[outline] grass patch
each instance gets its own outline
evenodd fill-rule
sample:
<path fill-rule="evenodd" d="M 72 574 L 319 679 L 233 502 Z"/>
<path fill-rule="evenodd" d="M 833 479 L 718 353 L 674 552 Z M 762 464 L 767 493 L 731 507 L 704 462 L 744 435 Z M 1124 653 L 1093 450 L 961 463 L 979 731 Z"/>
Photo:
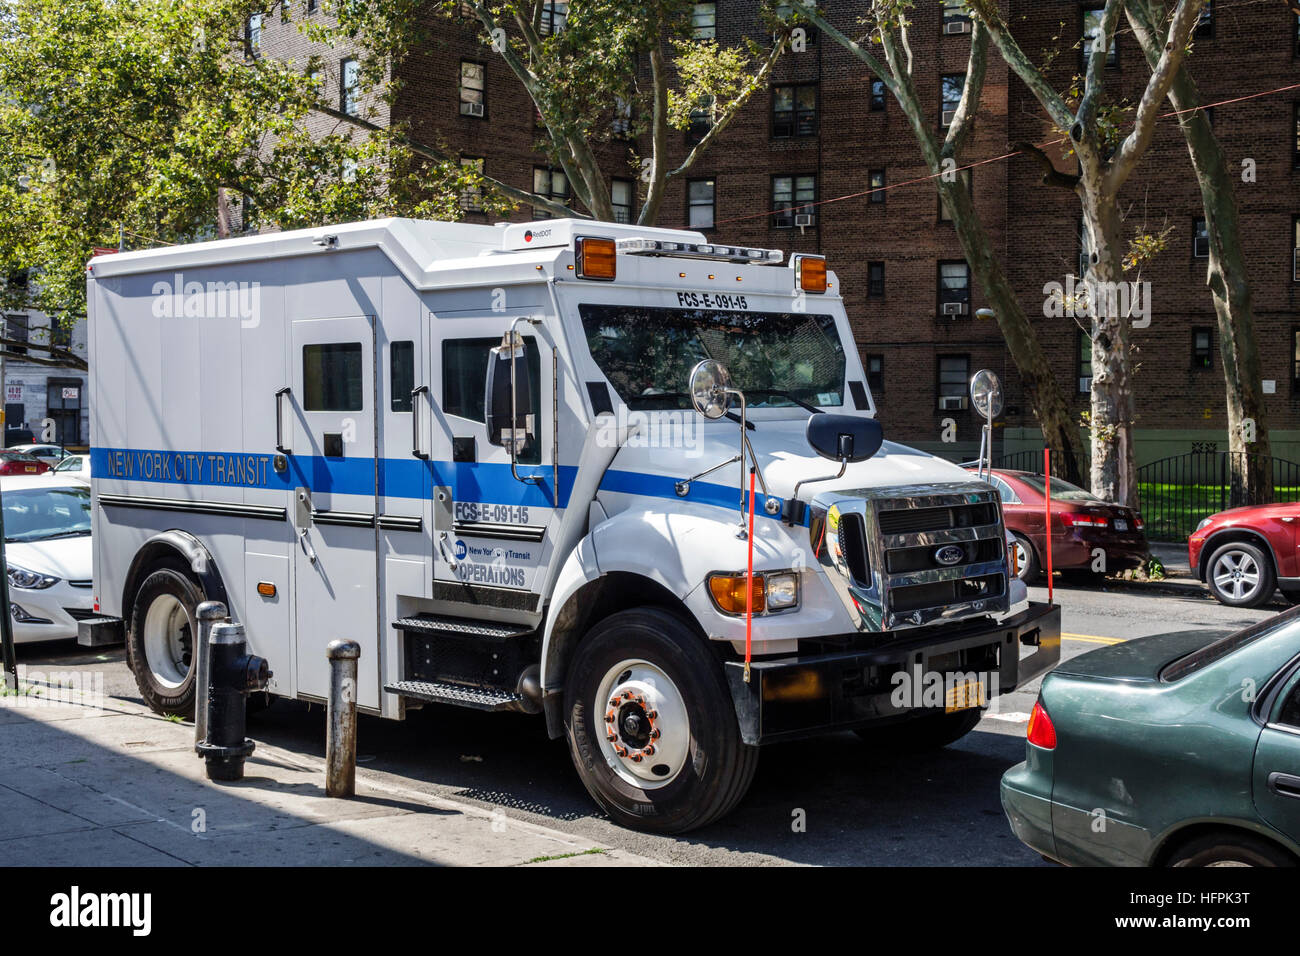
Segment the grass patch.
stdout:
<path fill-rule="evenodd" d="M 540 856 L 526 861 L 526 864 L 531 864 L 555 861 L 577 857 L 604 854 L 607 850 L 600 848 L 592 848 L 587 850 L 555 855 L 545 856 Z"/>
<path fill-rule="evenodd" d="M 1183 542 L 1192 534 L 1201 520 L 1231 507 L 1229 490 L 1218 484 L 1182 484 L 1139 482 L 1138 489 L 1141 503 L 1140 512 L 1146 525 L 1145 531 L 1150 541 Z M 1300 487 L 1275 487 L 1273 498 L 1274 502 L 1300 501 Z"/>

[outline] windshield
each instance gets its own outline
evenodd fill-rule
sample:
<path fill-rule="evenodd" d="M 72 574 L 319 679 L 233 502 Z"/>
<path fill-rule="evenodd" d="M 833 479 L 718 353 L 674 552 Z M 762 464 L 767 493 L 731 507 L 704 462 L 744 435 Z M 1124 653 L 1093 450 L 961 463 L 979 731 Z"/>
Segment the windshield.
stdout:
<path fill-rule="evenodd" d="M 789 395 L 816 406 L 842 406 L 845 372 L 845 354 L 832 315 L 660 308 L 625 305 L 581 305 L 579 309 L 591 355 L 628 407 L 633 410 L 690 409 L 688 390 L 689 371 L 702 359 L 716 359 L 727 367 L 734 386 L 744 392 L 750 407 L 790 407 L 798 404 Z"/>
<path fill-rule="evenodd" d="M 9 542 L 28 542 L 63 537 L 87 535 L 91 534 L 91 501 L 89 488 L 61 488 L 12 490 L 3 493 L 5 540 Z"/>
<path fill-rule="evenodd" d="M 1085 490 L 1063 480 L 1053 477 L 1051 481 L 1051 500 L 1059 501 L 1101 502 L 1101 500 Z M 1046 491 L 1043 477 L 1038 475 L 1017 474 L 1016 478 L 1042 496 Z"/>

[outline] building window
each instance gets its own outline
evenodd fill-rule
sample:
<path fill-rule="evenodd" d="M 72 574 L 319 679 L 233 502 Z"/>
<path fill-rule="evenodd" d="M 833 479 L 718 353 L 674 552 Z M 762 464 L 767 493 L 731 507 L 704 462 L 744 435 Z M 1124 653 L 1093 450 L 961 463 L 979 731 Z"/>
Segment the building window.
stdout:
<path fill-rule="evenodd" d="M 538 195 L 549 199 L 555 202 L 567 205 L 570 199 L 570 186 L 564 171 L 545 167 L 534 167 L 533 176 L 533 192 Z M 552 218 L 552 214 L 548 210 L 534 206 L 533 215 L 535 219 L 545 219 Z"/>
<path fill-rule="evenodd" d="M 462 209 L 467 211 L 478 212 L 482 211 L 482 188 L 477 184 L 465 186 L 460 193 L 459 203 Z M 460 160 L 460 166 L 475 175 L 476 180 L 482 177 L 485 166 L 483 158 L 468 157 L 462 156 Z"/>
<path fill-rule="evenodd" d="M 1293 219 L 1294 240 L 1292 252 L 1293 256 L 1293 281 L 1300 282 L 1300 214 Z"/>
<path fill-rule="evenodd" d="M 965 34 L 971 32 L 971 22 L 969 14 L 965 8 L 965 0 L 943 0 L 942 6 L 943 12 L 943 33 L 948 34 Z"/>
<path fill-rule="evenodd" d="M 614 212 L 614 220 L 618 223 L 631 223 L 633 219 L 635 200 L 634 184 L 631 180 L 614 178 L 611 183 L 611 202 Z"/>
<path fill-rule="evenodd" d="M 773 86 L 772 111 L 772 134 L 774 138 L 804 137 L 816 135 L 818 131 L 817 84 Z"/>
<path fill-rule="evenodd" d="M 305 9 L 308 14 L 315 13 L 318 9 L 318 0 L 306 0 Z"/>
<path fill-rule="evenodd" d="M 941 317 L 957 317 L 969 315 L 970 303 L 970 273 L 968 264 L 964 261 L 940 262 L 938 269 L 938 312 Z"/>
<path fill-rule="evenodd" d="M 944 127 L 951 126 L 955 120 L 957 111 L 960 107 L 966 78 L 964 73 L 944 75 L 941 80 L 941 122 Z"/>
<path fill-rule="evenodd" d="M 342 60 L 340 71 L 341 92 L 340 101 L 343 112 L 350 115 L 356 115 L 359 110 L 359 94 L 360 74 L 359 63 L 354 57 Z"/>
<path fill-rule="evenodd" d="M 973 195 L 972 174 L 972 170 L 966 169 L 958 171 L 957 175 L 960 181 L 964 186 L 965 190 L 969 195 Z M 943 198 L 942 192 L 939 196 L 939 206 L 938 217 L 940 222 L 951 222 L 953 218 Z"/>
<path fill-rule="evenodd" d="M 1196 370 L 1207 370 L 1213 368 L 1212 353 L 1212 331 L 1208 328 L 1192 328 L 1192 368 Z"/>
<path fill-rule="evenodd" d="M 869 202 L 873 204 L 883 204 L 886 200 L 886 171 L 883 169 L 869 170 L 868 180 L 869 190 Z"/>
<path fill-rule="evenodd" d="M 879 79 L 873 79 L 871 85 L 870 109 L 873 111 L 884 111 L 886 108 L 886 98 L 887 90 L 884 81 Z"/>
<path fill-rule="evenodd" d="M 562 0 L 547 0 L 543 5 L 540 24 L 541 34 L 545 36 L 562 32 L 566 25 L 569 11 L 569 3 Z"/>
<path fill-rule="evenodd" d="M 1209 258 L 1209 238 L 1206 218 L 1194 218 L 1193 231 L 1193 244 L 1192 253 L 1194 258 Z"/>
<path fill-rule="evenodd" d="M 868 263 L 868 281 L 867 286 L 868 296 L 872 298 L 881 298 L 885 296 L 885 263 L 881 261 L 873 261 Z"/>
<path fill-rule="evenodd" d="M 461 115 L 481 118 L 485 117 L 485 69 L 484 64 L 462 60 L 460 70 L 459 101 L 459 111 Z"/>
<path fill-rule="evenodd" d="M 688 184 L 688 227 L 696 229 L 713 229 L 715 224 L 715 179 L 691 180 Z"/>
<path fill-rule="evenodd" d="M 1117 54 L 1118 42 L 1116 37 L 1105 38 L 1101 36 L 1104 10 L 1099 7 L 1084 10 L 1082 14 L 1082 37 L 1081 41 L 1082 69 L 1086 69 L 1094 43 L 1102 42 L 1106 53 L 1106 67 L 1114 67 L 1117 63 Z"/>
<path fill-rule="evenodd" d="M 880 354 L 867 354 L 864 359 L 864 365 L 866 372 L 868 386 L 873 393 L 878 394 L 882 393 L 884 389 L 884 375 L 883 370 L 884 356 Z"/>
<path fill-rule="evenodd" d="M 795 16 L 794 5 L 790 3 L 777 3 L 774 12 L 776 19 L 783 23 L 789 23 Z M 795 27 L 804 31 L 805 43 L 811 45 L 817 43 L 817 31 L 805 20 Z"/>
<path fill-rule="evenodd" d="M 1294 105 L 1294 132 L 1293 155 L 1293 167 L 1300 170 L 1300 102 Z"/>
<path fill-rule="evenodd" d="M 937 357 L 937 384 L 938 408 L 942 411 L 953 411 L 967 408 L 967 394 L 969 374 L 969 355 L 942 355 Z"/>
<path fill-rule="evenodd" d="M 19 344 L 9 345 L 6 350 L 10 353 L 17 355 L 27 355 L 28 351 L 26 343 L 29 342 L 29 317 L 24 314 L 10 314 L 4 316 L 4 331 L 5 337 Z"/>
<path fill-rule="evenodd" d="M 262 32 L 264 17 L 262 13 L 250 14 L 246 21 L 245 40 L 246 54 L 250 57 L 260 57 L 262 38 Z"/>
<path fill-rule="evenodd" d="M 1293 328 L 1292 334 L 1293 338 L 1293 391 L 1300 392 L 1300 328 Z"/>
<path fill-rule="evenodd" d="M 624 137 L 630 136 L 632 128 L 632 103 L 620 97 L 616 97 L 614 115 L 611 124 L 611 131 L 615 136 Z"/>
<path fill-rule="evenodd" d="M 1077 390 L 1078 394 L 1090 394 L 1092 382 L 1092 338 L 1085 332 L 1080 329 L 1078 339 L 1078 358 L 1077 367 L 1078 373 Z"/>
<path fill-rule="evenodd" d="M 1300 13 L 1297 13 L 1294 19 L 1292 34 L 1292 39 L 1294 47 L 1294 56 L 1300 59 Z"/>
<path fill-rule="evenodd" d="M 1194 36 L 1201 38 L 1212 38 L 1214 34 L 1214 0 L 1207 0 L 1198 17 L 1198 21 L 1194 29 Z"/>
<path fill-rule="evenodd" d="M 687 141 L 691 144 L 698 144 L 708 133 L 714 125 L 714 115 L 715 99 L 711 96 L 703 96 L 697 100 L 689 115 L 689 125 L 687 131 Z"/>
<path fill-rule="evenodd" d="M 694 3 L 692 13 L 692 37 L 697 40 L 716 39 L 717 7 L 717 2 L 705 2 L 701 3 Z"/>
<path fill-rule="evenodd" d="M 816 226 L 815 209 L 810 205 L 816 201 L 816 177 L 811 175 L 804 176 L 773 176 L 772 181 L 772 201 L 775 214 L 773 224 L 775 228 L 791 228 L 797 225 L 803 227 Z"/>

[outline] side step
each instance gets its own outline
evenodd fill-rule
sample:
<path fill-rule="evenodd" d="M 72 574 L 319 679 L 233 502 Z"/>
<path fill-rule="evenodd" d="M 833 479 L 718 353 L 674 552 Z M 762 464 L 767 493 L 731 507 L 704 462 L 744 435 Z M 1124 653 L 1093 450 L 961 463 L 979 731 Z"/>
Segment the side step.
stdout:
<path fill-rule="evenodd" d="M 421 680 L 408 680 L 395 682 L 386 686 L 384 690 L 404 697 L 489 711 L 517 710 L 525 698 L 518 693 L 499 689 L 480 689 L 447 682 Z"/>
<path fill-rule="evenodd" d="M 427 614 L 420 614 L 415 616 L 397 620 L 391 625 L 394 629 L 411 631 L 432 635 L 453 636 L 487 641 L 506 640 L 528 636 L 535 633 L 535 629 L 526 626 L 488 622 Z"/>

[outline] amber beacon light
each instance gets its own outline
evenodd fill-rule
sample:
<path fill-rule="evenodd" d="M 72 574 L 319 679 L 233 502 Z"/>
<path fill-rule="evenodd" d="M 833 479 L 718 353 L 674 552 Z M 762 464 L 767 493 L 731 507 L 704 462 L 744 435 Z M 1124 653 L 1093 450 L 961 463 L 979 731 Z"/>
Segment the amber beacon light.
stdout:
<path fill-rule="evenodd" d="M 596 280 L 611 281 L 616 278 L 616 244 L 613 239 L 593 237 L 579 237 L 575 240 L 576 262 L 576 273 L 579 278 Z"/>

